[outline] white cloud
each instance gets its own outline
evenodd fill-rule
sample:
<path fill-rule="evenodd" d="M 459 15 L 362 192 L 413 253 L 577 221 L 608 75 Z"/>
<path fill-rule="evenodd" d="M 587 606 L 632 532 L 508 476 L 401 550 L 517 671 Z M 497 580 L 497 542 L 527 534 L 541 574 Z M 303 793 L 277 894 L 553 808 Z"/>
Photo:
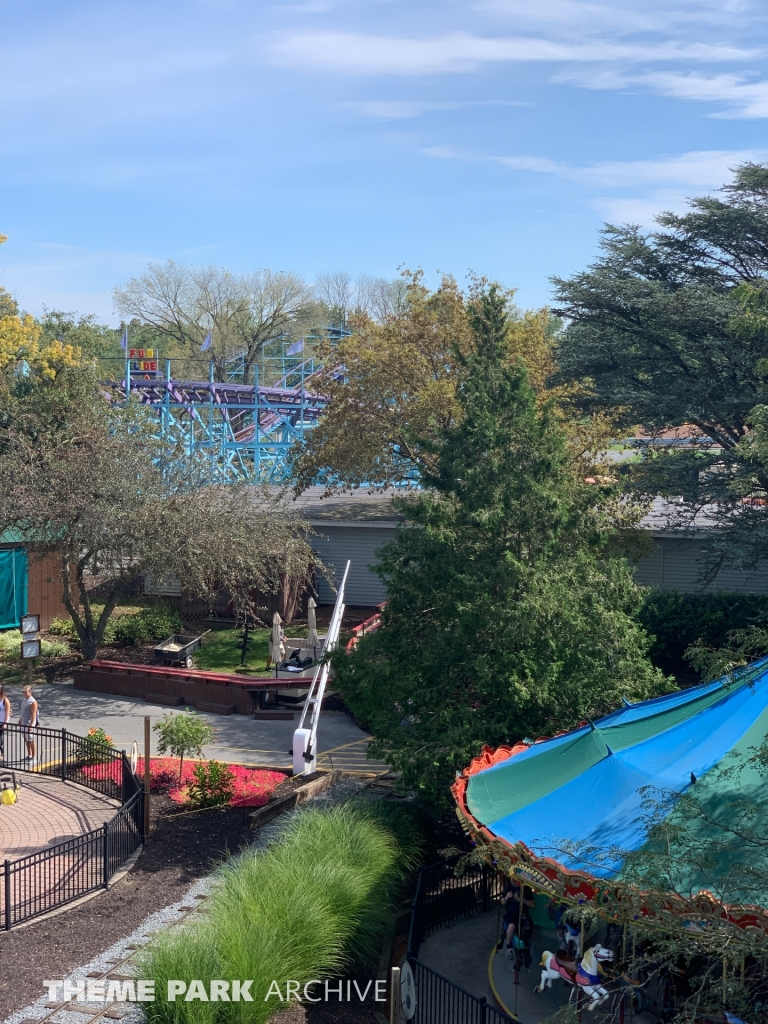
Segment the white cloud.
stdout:
<path fill-rule="evenodd" d="M 725 103 L 731 105 L 731 110 L 713 115 L 718 117 L 761 118 L 768 118 L 768 80 L 749 81 L 743 76 L 731 73 L 708 77 L 697 74 L 653 73 L 645 76 L 644 82 L 650 85 L 656 92 L 679 99 Z"/>
<path fill-rule="evenodd" d="M 454 32 L 438 36 L 411 38 L 347 32 L 310 31 L 283 36 L 272 44 L 273 58 L 277 64 L 303 69 L 311 68 L 357 75 L 422 75 L 472 72 L 487 63 L 532 62 L 592 63 L 610 61 L 627 63 L 692 61 L 697 62 L 744 61 L 757 57 L 757 51 L 722 44 L 665 42 L 632 45 L 598 39 L 581 42 L 562 42 L 551 39 L 521 36 L 480 36 L 465 32 Z"/>
<path fill-rule="evenodd" d="M 609 30 L 620 35 L 639 33 L 661 33 L 692 27 L 698 29 L 706 25 L 725 25 L 730 33 L 736 25 L 735 16 L 751 6 L 744 0 L 677 0 L 673 5 L 666 0 L 617 0 L 609 5 L 581 0 L 538 0 L 534 5 L 528 0 L 480 0 L 475 5 L 476 9 L 502 19 L 513 20 L 516 26 L 545 27 L 548 32 L 571 35 L 575 32 L 598 32 L 603 34 Z"/>
<path fill-rule="evenodd" d="M 655 219 L 660 211 L 684 212 L 687 205 L 686 197 L 681 191 L 672 189 L 661 189 L 653 191 L 646 196 L 640 197 L 612 196 L 598 196 L 591 199 L 588 204 L 598 212 L 604 221 L 614 224 L 637 224 L 643 227 L 655 226 Z"/>
<path fill-rule="evenodd" d="M 543 157 L 528 155 L 504 156 L 488 155 L 447 145 L 422 148 L 422 154 L 430 158 L 468 162 L 497 163 L 511 170 L 556 176 L 583 185 L 587 190 L 584 200 L 609 220 L 650 224 L 659 211 L 665 209 L 681 209 L 692 192 L 710 191 L 719 187 L 730 178 L 733 167 L 746 162 L 763 162 L 768 160 L 768 149 L 720 150 L 695 151 L 638 161 L 606 161 L 584 166 L 575 166 Z M 602 194 L 603 189 L 616 189 L 619 193 L 612 195 Z M 595 188 L 601 190 L 601 194 L 592 194 Z M 625 193 L 630 189 L 635 191 L 632 196 Z"/>
<path fill-rule="evenodd" d="M 622 34 L 636 32 L 658 32 L 668 28 L 673 21 L 677 20 L 675 13 L 668 8 L 651 10 L 647 4 L 643 10 L 629 8 L 625 6 L 583 2 L 579 0 L 538 0 L 534 5 L 527 0 L 482 0 L 474 6 L 479 10 L 503 19 L 514 20 L 515 24 L 536 27 L 546 26 L 550 30 L 562 33 L 570 33 L 575 28 L 604 32 L 609 28 Z"/>
<path fill-rule="evenodd" d="M 342 108 L 374 120 L 392 120 L 411 119 L 427 113 L 446 111 L 461 111 L 476 107 L 493 106 L 525 107 L 534 105 L 525 101 L 483 100 L 475 101 L 426 101 L 404 100 L 370 100 L 368 101 L 348 101 L 339 105 Z"/>
<path fill-rule="evenodd" d="M 626 187 L 647 184 L 677 184 L 695 188 L 716 187 L 726 179 L 734 166 L 749 161 L 758 162 L 768 160 L 768 149 L 718 150 L 693 151 L 646 160 L 630 161 L 605 161 L 583 166 L 576 166 L 533 155 L 518 155 L 512 156 L 483 154 L 449 145 L 440 145 L 421 149 L 424 155 L 439 159 L 449 159 L 474 162 L 494 162 L 514 170 L 558 175 L 568 179 L 594 183 L 602 187 Z"/>
<path fill-rule="evenodd" d="M 437 111 L 448 111 L 466 108 L 467 104 L 452 102 L 434 102 L 386 100 L 372 100 L 370 101 L 351 101 L 340 104 L 342 108 L 349 110 L 362 116 L 376 120 L 397 120 L 414 118 L 426 113 Z"/>
<path fill-rule="evenodd" d="M 687 188 L 705 189 L 719 187 L 730 175 L 731 169 L 737 165 L 749 161 L 764 161 L 768 156 L 768 150 L 764 149 L 694 151 L 649 160 L 633 161 L 602 162 L 586 167 L 568 167 L 558 172 L 566 176 L 610 187 L 628 187 L 642 185 L 675 184 Z"/>
<path fill-rule="evenodd" d="M 759 119 L 768 117 L 768 80 L 750 80 L 746 75 L 732 72 L 708 76 L 697 72 L 672 71 L 666 72 L 647 72 L 638 75 L 614 68 L 588 69 L 590 71 L 563 69 L 551 78 L 553 82 L 576 84 L 584 88 L 599 90 L 634 90 L 644 88 L 661 95 L 683 100 L 726 104 L 727 108 L 709 115 L 716 118 Z"/>

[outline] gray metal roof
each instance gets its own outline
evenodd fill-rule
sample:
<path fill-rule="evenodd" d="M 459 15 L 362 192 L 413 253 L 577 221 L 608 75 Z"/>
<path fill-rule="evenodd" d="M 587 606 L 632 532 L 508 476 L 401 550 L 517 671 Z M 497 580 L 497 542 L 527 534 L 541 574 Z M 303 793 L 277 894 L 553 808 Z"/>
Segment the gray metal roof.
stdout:
<path fill-rule="evenodd" d="M 335 525 L 348 524 L 354 526 L 396 524 L 404 521 L 403 513 L 393 507 L 393 499 L 397 496 L 405 496 L 406 492 L 372 492 L 360 489 L 348 494 L 337 494 L 327 497 L 323 497 L 325 489 L 321 486 L 308 488 L 297 499 L 290 495 L 286 499 L 289 507 L 297 512 L 312 525 Z"/>

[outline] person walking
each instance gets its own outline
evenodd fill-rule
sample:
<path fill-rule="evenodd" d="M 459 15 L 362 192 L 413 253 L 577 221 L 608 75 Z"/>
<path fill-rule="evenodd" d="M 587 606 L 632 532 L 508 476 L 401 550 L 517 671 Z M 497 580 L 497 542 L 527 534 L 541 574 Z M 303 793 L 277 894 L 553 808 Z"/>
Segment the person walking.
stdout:
<path fill-rule="evenodd" d="M 39 712 L 38 703 L 32 694 L 32 688 L 28 685 L 23 687 L 23 698 L 19 723 L 24 729 L 24 736 L 27 753 L 26 762 L 29 767 L 37 763 L 36 752 L 36 742 L 34 738 L 34 730 L 38 723 Z"/>
<path fill-rule="evenodd" d="M 5 692 L 4 687 L 0 684 L 0 761 L 5 761 L 5 743 L 6 725 L 10 720 L 12 712 L 10 701 Z"/>

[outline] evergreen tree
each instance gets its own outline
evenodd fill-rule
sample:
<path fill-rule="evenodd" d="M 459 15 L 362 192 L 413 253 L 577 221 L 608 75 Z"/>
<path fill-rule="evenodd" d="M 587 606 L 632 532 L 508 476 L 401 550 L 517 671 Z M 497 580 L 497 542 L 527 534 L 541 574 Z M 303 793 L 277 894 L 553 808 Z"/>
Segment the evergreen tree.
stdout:
<path fill-rule="evenodd" d="M 694 198 L 685 214 L 663 213 L 656 218 L 661 229 L 647 234 L 632 226 L 604 228 L 600 257 L 587 269 L 566 280 L 555 279 L 558 306 L 569 327 L 559 337 L 556 358 L 559 368 L 549 383 L 576 386 L 571 399 L 581 414 L 610 413 L 628 433 L 640 423 L 651 435 L 681 426 L 683 436 L 693 436 L 696 444 L 645 446 L 643 457 L 621 467 L 629 491 L 675 498 L 666 511 L 668 526 L 690 529 L 704 505 L 710 531 L 704 542 L 704 578 L 709 583 L 722 568 L 754 569 L 768 553 L 768 469 L 760 439 L 765 418 L 768 326 L 768 165 L 747 163 L 735 169 L 734 179 L 716 195 Z"/>
<path fill-rule="evenodd" d="M 466 363 L 458 393 L 461 416 L 437 444 L 437 467 L 418 497 L 401 503 L 409 521 L 398 530 L 395 541 L 381 549 L 377 570 L 390 594 L 380 630 L 364 637 L 351 655 L 339 653 L 334 661 L 338 684 L 354 714 L 372 730 L 378 753 L 384 753 L 407 787 L 414 787 L 435 804 L 445 800 L 453 775 L 488 743 L 493 746 L 566 728 L 619 706 L 623 695 L 637 700 L 661 692 L 667 684 L 645 657 L 649 639 L 631 617 L 641 596 L 625 563 L 607 554 L 608 535 L 594 509 L 600 494 L 573 474 L 563 434 L 551 405 L 539 405 L 522 366 L 509 364 L 506 302 L 493 287 L 470 310 L 476 344 Z"/>

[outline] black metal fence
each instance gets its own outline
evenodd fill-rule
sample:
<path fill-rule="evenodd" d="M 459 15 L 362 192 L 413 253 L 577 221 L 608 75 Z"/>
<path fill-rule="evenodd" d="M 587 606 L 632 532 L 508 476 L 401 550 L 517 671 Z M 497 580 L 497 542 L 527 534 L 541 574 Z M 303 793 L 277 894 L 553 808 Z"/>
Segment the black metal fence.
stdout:
<path fill-rule="evenodd" d="M 417 956 L 423 939 L 434 929 L 474 913 L 490 909 L 492 901 L 500 897 L 507 879 L 498 871 L 486 864 L 468 866 L 458 878 L 454 873 L 458 857 L 422 868 L 419 874 L 412 912 L 408 946 L 409 955 Z"/>
<path fill-rule="evenodd" d="M 408 960 L 413 972 L 416 990 L 415 1013 L 409 1024 L 511 1024 L 520 1024 L 489 1004 L 486 998 L 478 998 L 424 965 L 416 958 L 409 955 Z"/>
<path fill-rule="evenodd" d="M 487 1000 L 473 995 L 419 961 L 418 955 L 423 939 L 432 931 L 467 916 L 490 909 L 493 900 L 501 896 L 507 880 L 502 874 L 487 864 L 469 865 L 458 878 L 455 869 L 458 857 L 420 869 L 411 915 L 407 959 L 413 972 L 417 991 L 415 1014 L 410 1024 L 518 1024 L 513 1019 L 488 1004 Z"/>
<path fill-rule="evenodd" d="M 23 858 L 4 861 L 0 891 L 0 927 L 7 929 L 65 905 L 108 885 L 110 878 L 143 843 L 143 786 L 132 770 L 125 754 L 88 737 L 80 737 L 66 731 L 40 728 L 29 730 L 21 726 L 8 724 L 2 732 L 3 744 L 4 776 L 12 776 L 15 771 L 46 776 L 81 785 L 120 802 L 121 806 L 112 819 L 99 828 Z M 30 759 L 30 743 L 34 743 L 34 759 Z"/>

